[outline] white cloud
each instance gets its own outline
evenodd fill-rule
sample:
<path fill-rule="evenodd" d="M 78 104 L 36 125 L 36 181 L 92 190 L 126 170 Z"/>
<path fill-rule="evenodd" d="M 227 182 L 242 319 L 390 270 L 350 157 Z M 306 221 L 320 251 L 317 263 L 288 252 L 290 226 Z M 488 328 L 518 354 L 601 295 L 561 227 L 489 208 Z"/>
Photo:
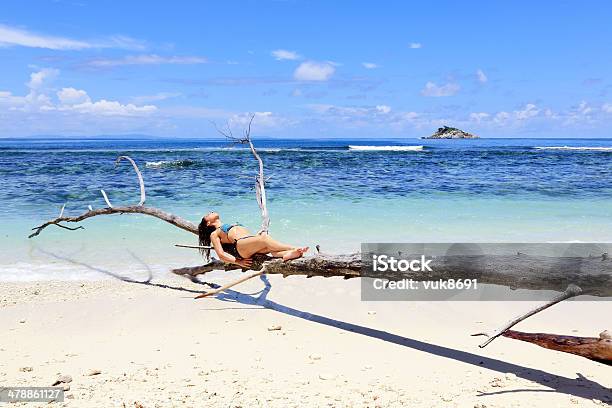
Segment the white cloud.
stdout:
<path fill-rule="evenodd" d="M 97 48 L 111 48 L 130 49 L 137 50 L 145 47 L 143 42 L 129 37 L 120 35 L 107 37 L 99 40 L 87 41 L 35 33 L 27 30 L 0 24 L 0 47 L 20 46 L 24 47 L 50 49 L 53 50 L 79 50 Z"/>
<path fill-rule="evenodd" d="M 421 91 L 421 95 L 431 97 L 438 97 L 451 96 L 456 94 L 460 90 L 460 86 L 454 83 L 450 83 L 443 85 L 439 86 L 432 81 L 426 83 L 425 87 Z"/>
<path fill-rule="evenodd" d="M 284 117 L 275 114 L 269 111 L 262 112 L 246 113 L 235 114 L 230 117 L 229 122 L 229 127 L 239 127 L 243 128 L 247 126 L 250 120 L 252 115 L 254 115 L 253 122 L 253 128 L 257 128 L 261 127 L 268 128 L 276 128 L 289 126 L 293 124 L 294 122 Z"/>
<path fill-rule="evenodd" d="M 78 50 L 93 47 L 89 43 L 82 41 L 75 40 L 67 38 L 42 35 L 37 34 L 20 29 L 11 27 L 4 25 L 0 25 L 0 45 L 5 46 L 20 46 L 36 48 L 43 48 L 57 50 Z"/>
<path fill-rule="evenodd" d="M 479 112 L 477 113 L 472 113 L 469 115 L 470 119 L 471 120 L 475 122 L 480 123 L 489 118 L 490 116 L 491 115 L 485 112 Z"/>
<path fill-rule="evenodd" d="M 488 77 L 486 75 L 481 69 L 478 69 L 476 72 L 477 80 L 481 83 L 485 83 L 488 81 Z"/>
<path fill-rule="evenodd" d="M 482 123 L 489 120 L 498 125 L 510 126 L 511 125 L 521 125 L 529 120 L 534 118 L 541 114 L 542 110 L 538 108 L 535 104 L 529 103 L 520 108 L 511 112 L 503 111 L 496 112 L 495 114 L 479 113 L 474 113 L 470 114 L 470 119 L 475 122 Z M 544 115 L 550 119 L 552 119 L 557 116 L 550 109 L 544 110 Z"/>
<path fill-rule="evenodd" d="M 135 39 L 128 36 L 120 35 L 114 35 L 101 40 L 93 41 L 93 48 L 114 48 L 128 50 L 139 51 L 144 51 L 147 47 L 145 42 L 141 40 Z"/>
<path fill-rule="evenodd" d="M 603 105 L 602 106 L 601 110 L 607 113 L 612 113 L 612 105 L 611 103 L 607 103 Z"/>
<path fill-rule="evenodd" d="M 573 107 L 562 117 L 564 125 L 570 125 L 580 123 L 587 123 L 592 121 L 597 113 L 595 109 L 589 105 L 586 101 L 581 101 L 578 105 Z"/>
<path fill-rule="evenodd" d="M 501 112 L 497 112 L 494 117 L 494 121 L 499 124 L 503 124 L 510 120 L 510 115 L 508 112 L 504 111 L 499 111 Z"/>
<path fill-rule="evenodd" d="M 208 62 L 207 58 L 195 56 L 172 56 L 166 57 L 153 54 L 144 54 L 140 55 L 127 56 L 119 59 L 103 59 L 105 58 L 91 60 L 85 64 L 89 66 L 100 68 L 121 66 L 130 65 L 150 65 L 173 64 L 202 64 Z"/>
<path fill-rule="evenodd" d="M 57 96 L 61 104 L 66 105 L 83 104 L 81 103 L 91 102 L 90 98 L 84 90 L 78 90 L 74 88 L 70 87 L 71 88 L 63 88 L 57 92 Z"/>
<path fill-rule="evenodd" d="M 282 49 L 279 49 L 272 51 L 271 54 L 277 60 L 297 60 L 303 58 L 299 54 L 294 51 L 291 51 Z"/>
<path fill-rule="evenodd" d="M 601 108 L 596 108 L 585 101 L 581 102 L 569 108 L 557 111 L 553 111 L 551 108 L 541 107 L 533 103 L 528 103 L 521 107 L 512 111 L 484 112 L 471 113 L 469 116 L 469 123 L 499 128 L 504 130 L 525 128 L 536 129 L 544 129 L 548 131 L 555 129 L 561 130 L 570 128 L 583 129 L 586 125 L 591 127 L 597 124 L 605 124 L 607 119 L 605 115 L 607 112 L 612 113 L 612 106 L 601 105 Z"/>
<path fill-rule="evenodd" d="M 5 107 L 10 111 L 31 111 L 40 110 L 52 106 L 51 98 L 46 93 L 47 83 L 59 74 L 58 70 L 49 68 L 45 68 L 31 74 L 29 81 L 25 84 L 29 90 L 27 94 L 23 96 L 14 95 L 9 91 L 0 92 L 0 107 Z"/>
<path fill-rule="evenodd" d="M 158 107 L 151 105 L 137 106 L 133 104 L 122 104 L 117 101 L 110 101 L 103 99 L 92 103 L 88 96 L 88 100 L 82 103 L 71 105 L 63 105 L 55 108 L 60 111 L 70 111 L 85 114 L 108 116 L 132 116 L 151 113 L 156 111 Z"/>
<path fill-rule="evenodd" d="M 526 120 L 538 115 L 540 113 L 540 109 L 538 109 L 536 105 L 530 103 L 525 105 L 522 109 L 514 111 L 514 115 L 517 120 Z"/>
<path fill-rule="evenodd" d="M 297 68 L 294 73 L 294 78 L 298 80 L 305 81 L 328 81 L 335 72 L 335 67 L 333 63 L 327 62 L 306 61 L 300 64 Z"/>
<path fill-rule="evenodd" d="M 412 111 L 398 111 L 394 110 L 389 106 L 384 104 L 372 106 L 341 106 L 329 104 L 313 104 L 307 106 L 314 112 L 314 116 L 308 121 L 320 121 L 333 126 L 339 126 L 358 131 L 365 130 L 379 131 L 383 129 L 386 131 L 402 131 L 409 127 L 426 129 L 430 127 L 432 121 L 425 116 L 427 115 Z"/>
<path fill-rule="evenodd" d="M 342 117 L 348 118 L 349 117 L 384 115 L 388 114 L 392 111 L 391 107 L 387 105 L 365 106 L 341 106 L 329 104 L 312 104 L 307 106 L 315 112 L 321 114 Z"/>
<path fill-rule="evenodd" d="M 11 92 L 5 91 L 0 91 L 0 107 L 6 107 L 10 110 L 21 110 L 27 102 L 25 97 L 21 96 L 14 96 Z"/>
<path fill-rule="evenodd" d="M 413 42 L 409 44 L 409 48 L 412 49 L 418 49 L 422 48 L 422 44 L 417 42 Z"/>
<path fill-rule="evenodd" d="M 32 90 L 37 90 L 43 87 L 45 81 L 51 80 L 59 75 L 59 70 L 52 68 L 45 68 L 38 71 L 30 74 L 30 80 L 27 84 L 28 88 Z"/>
<path fill-rule="evenodd" d="M 379 65 L 374 63 L 368 62 L 363 62 L 362 65 L 364 68 L 369 69 L 375 69 L 379 67 Z"/>
<path fill-rule="evenodd" d="M 376 109 L 379 113 L 386 114 L 390 113 L 392 108 L 386 105 L 378 105 L 377 104 Z"/>
<path fill-rule="evenodd" d="M 86 91 L 70 87 L 65 87 L 56 92 L 57 102 L 50 96 L 46 87 L 48 81 L 60 75 L 58 70 L 46 68 L 31 74 L 30 79 L 26 84 L 30 92 L 24 96 L 16 96 L 8 92 L 0 92 L 0 107 L 5 106 L 11 111 L 44 112 L 60 112 L 85 114 L 105 116 L 132 116 L 152 113 L 157 110 L 157 106 L 149 105 L 138 106 L 134 104 L 123 104 L 117 101 L 111 101 L 104 99 L 97 101 L 92 101 Z"/>
<path fill-rule="evenodd" d="M 586 101 L 581 101 L 583 102 L 580 102 L 576 110 L 577 110 L 577 112 L 581 114 L 586 115 L 590 114 L 593 110 Z"/>

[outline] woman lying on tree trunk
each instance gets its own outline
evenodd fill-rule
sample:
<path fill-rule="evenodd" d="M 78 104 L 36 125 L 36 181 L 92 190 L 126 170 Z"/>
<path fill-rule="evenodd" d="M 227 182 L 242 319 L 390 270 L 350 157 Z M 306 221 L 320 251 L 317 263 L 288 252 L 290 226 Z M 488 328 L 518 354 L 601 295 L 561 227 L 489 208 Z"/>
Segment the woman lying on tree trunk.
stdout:
<path fill-rule="evenodd" d="M 252 262 L 250 258 L 255 254 L 269 254 L 275 257 L 281 258 L 286 261 L 302 257 L 304 253 L 308 251 L 309 247 L 296 247 L 278 242 L 267 235 L 253 235 L 245 227 L 238 223 L 232 224 L 225 224 L 221 222 L 219 214 L 212 211 L 203 217 L 198 227 L 199 242 L 200 246 L 212 246 L 219 257 L 222 261 L 239 265 L 244 268 L 250 267 Z M 210 249 L 199 249 L 208 260 L 210 255 Z"/>

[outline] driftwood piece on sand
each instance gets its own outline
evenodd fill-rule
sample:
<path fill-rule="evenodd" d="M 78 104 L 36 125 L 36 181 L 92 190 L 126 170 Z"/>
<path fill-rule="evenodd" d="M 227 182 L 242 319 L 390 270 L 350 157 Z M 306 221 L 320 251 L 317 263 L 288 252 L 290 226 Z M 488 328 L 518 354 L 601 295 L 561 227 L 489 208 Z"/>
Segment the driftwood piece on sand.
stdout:
<path fill-rule="evenodd" d="M 612 365 L 612 333 L 607 330 L 601 333 L 598 338 L 592 337 L 580 337 L 541 333 L 526 333 L 512 330 L 508 330 L 501 335 L 504 337 L 529 342 L 548 349 L 574 354 L 608 365 Z"/>

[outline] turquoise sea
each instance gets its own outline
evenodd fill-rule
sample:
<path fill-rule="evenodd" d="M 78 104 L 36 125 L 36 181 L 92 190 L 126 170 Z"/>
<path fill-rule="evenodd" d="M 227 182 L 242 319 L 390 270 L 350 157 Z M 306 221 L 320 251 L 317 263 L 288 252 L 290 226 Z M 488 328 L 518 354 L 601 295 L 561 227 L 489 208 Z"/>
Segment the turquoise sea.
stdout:
<path fill-rule="evenodd" d="M 270 178 L 267 185 L 272 236 L 290 243 L 322 247 L 327 252 L 358 251 L 361 242 L 612 242 L 612 139 L 596 139 L 364 140 L 309 140 L 255 139 Z M 224 221 L 239 221 L 256 231 L 261 220 L 252 185 L 258 165 L 245 146 L 229 146 L 226 140 L 108 139 L 0 139 L 0 280 L 67 279 L 98 279 L 113 274 L 135 278 L 167 273 L 170 267 L 195 265 L 201 262 L 196 250 L 174 248 L 175 243 L 196 244 L 196 237 L 153 218 L 139 215 L 105 216 L 84 221 L 84 230 L 71 231 L 50 227 L 35 239 L 27 239 L 30 228 L 58 215 L 63 204 L 68 215 L 86 212 L 88 204 L 96 208 L 106 206 L 99 190 L 104 189 L 114 204 L 138 203 L 139 193 L 135 174 L 127 161 L 116 167 L 113 162 L 118 155 L 129 155 L 140 165 L 147 189 L 147 203 L 197 222 L 209 209 L 220 212 Z"/>

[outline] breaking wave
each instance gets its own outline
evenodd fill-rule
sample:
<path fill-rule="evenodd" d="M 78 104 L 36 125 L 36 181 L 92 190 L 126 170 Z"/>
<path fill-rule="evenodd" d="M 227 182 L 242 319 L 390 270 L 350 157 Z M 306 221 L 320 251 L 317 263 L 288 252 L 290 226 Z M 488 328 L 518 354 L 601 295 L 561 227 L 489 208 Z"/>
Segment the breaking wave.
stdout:
<path fill-rule="evenodd" d="M 579 151 L 612 151 L 612 147 L 594 147 L 584 146 L 580 147 L 566 146 L 537 146 L 533 149 L 542 150 L 563 150 L 572 151 L 574 150 Z"/>
<path fill-rule="evenodd" d="M 371 146 L 363 145 L 365 146 L 355 145 L 349 145 L 349 150 L 356 151 L 421 151 L 425 148 L 422 145 L 418 146 Z"/>
<path fill-rule="evenodd" d="M 196 165 L 198 161 L 190 160 L 173 160 L 167 161 L 161 160 L 163 161 L 147 161 L 145 165 L 148 168 L 181 168 L 190 167 Z"/>

